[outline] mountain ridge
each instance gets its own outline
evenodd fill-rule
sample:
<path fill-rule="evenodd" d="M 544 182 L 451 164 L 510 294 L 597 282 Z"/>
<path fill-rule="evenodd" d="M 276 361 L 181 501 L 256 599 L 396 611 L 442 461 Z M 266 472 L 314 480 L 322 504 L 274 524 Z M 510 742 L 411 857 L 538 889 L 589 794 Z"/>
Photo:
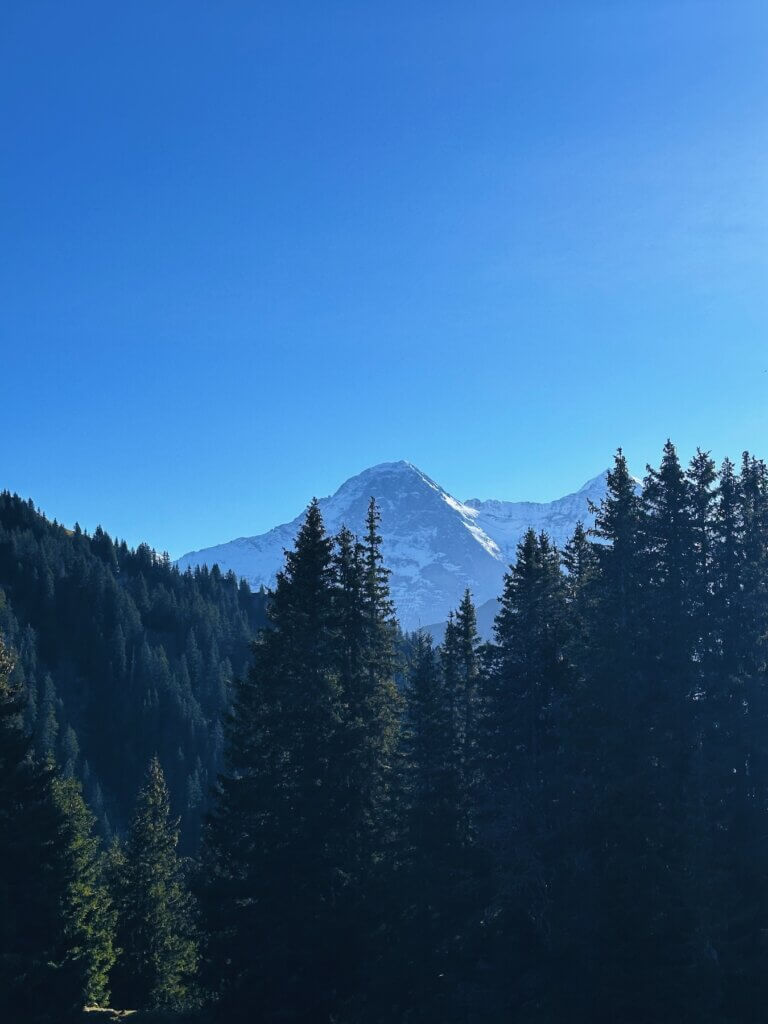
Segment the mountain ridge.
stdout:
<path fill-rule="evenodd" d="M 468 587 L 479 605 L 499 595 L 507 566 L 514 558 L 516 545 L 527 527 L 548 532 L 556 543 L 563 545 L 579 520 L 591 524 L 590 502 L 599 502 L 605 492 L 606 472 L 590 479 L 577 491 L 550 502 L 513 502 L 495 499 L 457 499 L 412 462 L 402 460 L 374 465 L 347 479 L 333 494 L 318 500 L 328 531 L 335 534 L 342 525 L 361 533 L 369 499 L 374 496 L 382 513 L 383 554 L 390 569 L 392 594 L 403 629 L 413 629 L 444 620 Z M 255 587 L 271 587 L 283 561 L 284 550 L 291 546 L 304 515 L 304 510 L 298 516 L 259 535 L 247 536 L 184 554 L 176 563 L 182 570 L 205 564 L 233 571 Z"/>

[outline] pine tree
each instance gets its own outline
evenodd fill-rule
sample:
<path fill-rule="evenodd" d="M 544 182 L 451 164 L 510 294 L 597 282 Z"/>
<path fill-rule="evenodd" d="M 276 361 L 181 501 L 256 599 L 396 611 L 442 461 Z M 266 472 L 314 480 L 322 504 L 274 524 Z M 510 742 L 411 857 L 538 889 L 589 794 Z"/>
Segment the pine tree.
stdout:
<path fill-rule="evenodd" d="M 542 758 L 546 758 L 552 744 L 549 737 L 558 709 L 567 672 L 566 652 L 566 583 L 560 568 L 559 554 L 545 534 L 539 536 L 529 529 L 518 546 L 516 563 L 507 573 L 495 627 L 496 646 L 493 652 L 493 670 L 490 689 L 493 758 L 491 770 L 508 782 L 514 780 L 532 792 L 540 785 Z"/>
<path fill-rule="evenodd" d="M 384 844 L 382 829 L 386 829 L 389 806 L 389 787 L 391 779 L 391 761 L 398 742 L 400 699 L 395 680 L 397 627 L 389 587 L 390 571 L 383 565 L 382 538 L 379 531 L 381 515 L 375 501 L 372 497 L 368 508 L 365 538 L 362 547 L 364 574 L 362 593 L 362 607 L 365 633 L 363 656 L 365 687 L 358 710 L 364 729 L 364 747 L 359 751 L 360 763 L 359 785 L 366 790 L 366 808 L 369 857 L 374 857 Z"/>
<path fill-rule="evenodd" d="M 168 791 L 159 761 L 154 757 L 149 766 L 145 784 L 138 797 L 135 813 L 125 848 L 124 867 L 118 882 L 118 942 L 122 950 L 115 973 L 115 1001 L 138 1009 L 181 1009 L 194 1002 L 198 949 L 194 906 L 185 885 L 182 864 L 177 853 L 179 823 L 171 818 Z M 119 863 L 119 855 L 113 853 L 112 865 Z"/>
<path fill-rule="evenodd" d="M 338 869 L 348 881 L 337 905 L 337 920 L 347 937 L 347 948 L 339 953 L 339 989 L 371 992 L 371 966 L 381 958 L 390 901 L 389 888 L 393 866 L 394 786 L 400 707 L 400 697 L 395 681 L 395 643 L 397 627 L 389 594 L 389 574 L 383 565 L 378 509 L 372 499 L 368 508 L 365 539 L 361 543 L 345 528 L 337 535 L 334 562 L 333 622 L 342 712 L 334 738 L 336 784 L 340 798 L 341 829 L 338 845 Z"/>
<path fill-rule="evenodd" d="M 765 926 L 768 919 L 768 897 L 761 878 L 768 851 L 764 820 L 768 789 L 768 663 L 768 472 L 763 462 L 744 452 L 738 481 L 722 474 L 720 492 L 720 610 L 724 615 L 725 636 L 724 651 L 725 692 L 721 696 L 717 749 L 721 776 L 729 779 L 725 797 L 726 814 L 717 817 L 720 863 L 727 867 L 718 906 L 725 921 L 718 945 L 727 976 L 723 1003 L 745 1020 L 768 1000 L 768 983 L 761 965 L 768 951 Z M 734 496 L 738 502 L 735 514 L 732 504 Z"/>
<path fill-rule="evenodd" d="M 105 880 L 103 856 L 99 839 L 95 834 L 95 818 L 86 805 L 78 782 L 72 778 L 54 780 L 55 802 L 64 820 L 64 832 L 67 842 L 67 850 L 69 882 L 65 904 L 66 930 L 72 944 L 71 956 L 85 966 L 84 1002 L 104 1006 L 109 1002 L 109 975 L 116 958 L 114 943 L 116 912 Z"/>
<path fill-rule="evenodd" d="M 715 631 L 719 638 L 720 662 L 720 676 L 735 675 L 740 670 L 743 632 L 742 625 L 742 575 L 744 552 L 744 515 L 741 482 L 730 459 L 725 459 L 721 467 L 717 490 L 717 505 L 714 528 L 713 547 L 713 615 Z"/>
<path fill-rule="evenodd" d="M 692 562 L 691 613 L 696 654 L 706 673 L 712 669 L 717 647 L 712 601 L 714 589 L 714 556 L 717 494 L 715 486 L 718 478 L 715 464 L 709 453 L 698 450 L 690 463 L 687 472 L 690 500 L 690 523 L 693 547 L 691 553 Z"/>
<path fill-rule="evenodd" d="M 573 534 L 564 547 L 562 555 L 562 565 L 566 572 L 565 584 L 567 597 L 572 610 L 571 614 L 582 624 L 586 618 L 586 605 L 588 600 L 589 588 L 596 571 L 597 558 L 594 547 L 581 521 L 576 524 Z"/>
<path fill-rule="evenodd" d="M 702 541 L 701 526 L 694 527 L 693 491 L 673 444 L 668 440 L 665 445 L 659 470 L 648 467 L 643 489 L 643 504 L 645 512 L 645 552 L 647 559 L 648 610 L 654 655 L 665 677 L 664 681 L 656 674 L 657 679 L 662 686 L 670 683 L 670 677 L 674 677 L 678 690 L 677 697 L 682 700 L 689 689 L 688 682 L 692 656 L 697 646 L 694 615 L 696 598 L 702 589 L 696 574 L 701 565 L 696 556 L 696 545 Z M 699 489 L 697 497 L 700 506 L 706 495 Z"/>
<path fill-rule="evenodd" d="M 741 486 L 743 535 L 742 586 L 741 602 L 742 608 L 742 663 L 744 671 L 753 676 L 760 674 L 765 668 L 768 645 L 768 470 L 764 462 L 745 452 L 742 459 Z"/>
<path fill-rule="evenodd" d="M 456 616 L 451 615 L 445 646 L 439 657 L 428 635 L 419 633 L 414 639 L 405 693 L 406 705 L 403 734 L 403 814 L 399 868 L 394 884 L 399 915 L 392 943 L 398 954 L 389 987 L 392 1020 L 435 1021 L 463 1020 L 468 1007 L 466 981 L 472 970 L 471 940 L 480 912 L 476 886 L 478 865 L 474 845 L 474 791 L 466 791 L 468 756 L 463 746 L 464 708 L 456 694 L 474 698 L 477 672 L 471 601 L 464 599 L 460 627 L 456 627 Z M 462 639 L 469 642 L 463 653 L 469 657 L 462 663 Z M 474 719 L 467 735 L 474 736 Z"/>
<path fill-rule="evenodd" d="M 455 846 L 460 829 L 457 811 L 458 803 L 453 740 L 454 705 L 446 687 L 431 637 L 420 632 L 415 638 L 406 691 L 406 713 L 403 739 L 407 769 L 407 843 L 410 854 L 417 859 L 416 876 L 416 890 L 421 892 L 439 862 L 445 862 L 445 851 Z"/>
<path fill-rule="evenodd" d="M 511 1014 L 517 1001 L 530 999 L 544 965 L 552 962 L 546 943 L 552 927 L 551 910 L 555 889 L 550 854 L 553 836 L 566 834 L 569 810 L 565 797 L 568 787 L 562 760 L 564 722 L 569 708 L 571 677 L 567 655 L 569 649 L 566 608 L 566 583 L 561 570 L 559 554 L 545 533 L 539 536 L 530 528 L 518 545 L 516 561 L 506 574 L 485 683 L 487 710 L 483 742 L 485 774 L 481 836 L 495 861 L 494 898 L 488 913 L 492 942 L 490 955 L 498 976 L 497 1013 Z M 545 997 L 551 1002 L 556 999 L 558 985 L 552 984 Z"/>
<path fill-rule="evenodd" d="M 621 450 L 609 475 L 606 497 L 595 511 L 598 569 L 588 628 L 588 646 L 580 660 L 585 700 L 578 702 L 574 727 L 575 748 L 591 762 L 584 798 L 583 857 L 590 856 L 590 870 L 583 876 L 573 916 L 578 925 L 579 968 L 589 980 L 585 992 L 601 994 L 601 1019 L 639 1022 L 666 1016 L 682 1017 L 687 964 L 681 964 L 671 936 L 690 924 L 688 895 L 679 888 L 684 875 L 684 848 L 676 845 L 680 816 L 667 814 L 687 771 L 691 734 L 685 718 L 689 690 L 679 678 L 692 643 L 689 558 L 691 541 L 689 490 L 672 445 L 666 444 L 660 471 L 649 470 L 643 496 L 638 495 Z M 675 623 L 676 632 L 657 618 L 664 613 Z"/>
<path fill-rule="evenodd" d="M 21 1022 L 63 1022 L 74 1018 L 83 1006 L 84 972 L 77 958 L 67 926 L 65 907 L 68 888 L 72 881 L 67 858 L 64 823 L 54 801 L 52 790 L 55 770 L 51 762 L 41 765 L 30 758 L 31 742 L 21 730 L 24 696 L 10 684 L 12 661 L 0 639 L 0 1019 Z"/>
<path fill-rule="evenodd" d="M 467 589 L 455 614 L 450 620 L 446 630 L 443 655 L 445 677 L 452 704 L 451 735 L 454 743 L 453 756 L 457 777 L 459 824 L 459 841 L 465 848 L 474 842 L 476 825 L 474 807 L 477 796 L 478 772 L 478 735 L 480 708 L 480 638 L 477 631 L 476 613 L 469 590 Z"/>
<path fill-rule="evenodd" d="M 708 682 L 704 657 L 706 649 L 701 627 L 709 603 L 708 524 L 712 467 L 700 455 L 689 474 L 683 470 L 672 442 L 666 441 L 658 471 L 649 466 L 643 489 L 647 575 L 646 619 L 648 661 L 641 691 L 645 700 L 641 708 L 640 733 L 645 739 L 646 798 L 654 810 L 652 849 L 663 872 L 656 887 L 655 930 L 667 938 L 668 957 L 675 959 L 676 971 L 668 973 L 667 1004 L 686 1006 L 691 1013 L 699 1000 L 701 1015 L 713 996 L 706 983 L 711 976 L 709 953 L 711 936 L 708 915 L 702 913 L 700 875 L 707 872 L 704 850 L 711 832 L 702 800 L 702 738 L 706 727 L 700 698 L 705 694 Z"/>
<path fill-rule="evenodd" d="M 340 845 L 344 843 L 344 811 L 348 812 L 348 793 L 339 790 L 337 753 L 345 754 L 345 744 L 338 746 L 339 724 L 344 714 L 339 678 L 332 541 L 325 532 L 317 501 L 311 504 L 270 600 L 270 626 L 255 645 L 249 678 L 238 684 L 234 709 L 226 724 L 226 771 L 220 776 L 217 800 L 204 835 L 202 897 L 210 936 L 207 967 L 223 1019 L 249 1019 L 257 1006 L 264 1020 L 326 1020 L 338 1001 L 338 952 L 343 946 L 334 911 L 344 899 L 349 880 L 339 869 Z"/>
<path fill-rule="evenodd" d="M 618 449 L 613 469 L 607 473 L 607 491 L 605 499 L 594 509 L 595 523 L 592 533 L 601 543 L 595 549 L 599 566 L 601 607 L 596 613 L 601 620 L 602 640 L 610 642 L 610 648 L 605 650 L 605 661 L 619 657 L 622 665 L 631 665 L 635 660 L 641 640 L 638 630 L 642 625 L 641 611 L 647 567 L 644 557 L 644 519 L 643 506 L 622 451 Z"/>

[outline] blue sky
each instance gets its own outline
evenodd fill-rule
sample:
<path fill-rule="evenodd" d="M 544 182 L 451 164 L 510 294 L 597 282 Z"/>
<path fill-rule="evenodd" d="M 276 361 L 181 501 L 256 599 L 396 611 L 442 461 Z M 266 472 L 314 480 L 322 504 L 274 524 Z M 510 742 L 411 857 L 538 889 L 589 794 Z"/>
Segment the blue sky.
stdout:
<path fill-rule="evenodd" d="M 269 528 L 371 463 L 407 457 L 458 496 L 549 499 L 575 488 L 602 469 L 621 443 L 638 473 L 670 434 L 687 458 L 699 443 L 719 458 L 747 447 L 768 456 L 768 7 L 763 0 L 545 0 L 463 3 L 178 2 L 117 4 L 10 0 L 0 11 L 0 415 L 0 485 L 32 497 L 50 515 L 178 553 Z"/>

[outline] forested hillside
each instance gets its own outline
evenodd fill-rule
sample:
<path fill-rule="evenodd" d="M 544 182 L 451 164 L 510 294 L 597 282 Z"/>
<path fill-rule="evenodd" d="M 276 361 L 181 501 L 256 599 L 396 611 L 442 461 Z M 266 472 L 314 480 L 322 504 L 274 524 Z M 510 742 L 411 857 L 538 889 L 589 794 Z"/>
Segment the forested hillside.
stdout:
<path fill-rule="evenodd" d="M 195 1012 L 201 1021 L 311 1024 L 507 1024 L 756 1024 L 768 1003 L 768 664 L 768 469 L 746 453 L 739 468 L 699 452 L 685 468 L 668 442 L 658 469 L 649 467 L 640 494 L 619 451 L 590 534 L 579 526 L 561 551 L 546 534 L 527 531 L 506 576 L 491 644 L 482 642 L 469 592 L 449 619 L 441 646 L 422 633 L 400 642 L 382 554 L 379 510 L 371 500 L 364 535 L 327 534 L 317 502 L 311 504 L 267 603 L 269 627 L 258 632 L 247 672 L 218 700 L 223 722 L 208 763 L 224 752 L 195 858 L 184 862 L 165 775 L 179 772 L 178 742 L 155 716 L 165 712 L 191 748 L 196 715 L 215 711 L 196 675 L 184 691 L 173 682 L 189 658 L 186 633 L 150 610 L 176 603 L 185 629 L 219 609 L 217 645 L 233 623 L 232 644 L 243 643 L 257 622 L 247 591 L 230 578 L 180 576 L 152 555 L 53 527 L 13 498 L 3 539 L 3 570 L 20 609 L 37 608 L 39 658 L 56 670 L 87 663 L 89 643 L 106 673 L 116 664 L 114 607 L 128 594 L 147 648 L 169 652 L 169 686 L 152 702 L 146 676 L 132 708 L 129 657 L 113 684 L 112 723 L 101 720 L 96 695 L 77 703 L 75 687 L 95 676 L 60 673 L 61 708 L 108 765 L 106 736 L 131 750 L 141 786 L 126 836 L 100 853 L 87 809 L 67 774 L 73 766 L 58 738 L 59 767 L 25 757 L 24 721 L 38 738 L 46 717 L 30 713 L 32 688 L 7 681 L 12 656 L 0 655 L 0 896 L 0 997 L 31 1021 L 67 1021 L 88 997 L 149 1011 Z M 59 552 L 59 580 L 86 579 L 86 564 L 107 593 L 72 616 L 52 566 L 24 582 L 9 553 L 26 545 L 44 567 L 46 550 Z M 174 785 L 189 785 L 186 766 Z"/>
<path fill-rule="evenodd" d="M 181 816 L 185 847 L 194 849 L 202 809 L 220 760 L 222 736 L 219 720 L 229 701 L 233 677 L 244 670 L 255 630 L 264 623 L 264 598 L 230 575 L 222 576 L 217 568 L 181 573 L 144 543 L 134 550 L 97 528 L 93 536 L 50 522 L 30 503 L 6 492 L 0 494 L 0 633 L 15 653 L 14 679 L 25 687 L 24 719 L 39 757 L 53 754 L 65 773 L 81 777 L 88 799 L 106 832 L 124 829 L 149 758 L 157 753 L 165 767 L 174 807 Z"/>

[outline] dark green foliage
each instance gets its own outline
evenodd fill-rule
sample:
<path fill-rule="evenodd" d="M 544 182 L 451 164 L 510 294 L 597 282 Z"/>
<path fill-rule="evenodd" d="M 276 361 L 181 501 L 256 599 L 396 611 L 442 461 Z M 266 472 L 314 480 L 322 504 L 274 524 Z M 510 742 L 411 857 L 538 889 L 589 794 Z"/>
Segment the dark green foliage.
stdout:
<path fill-rule="evenodd" d="M 269 601 L 269 627 L 260 632 L 222 730 L 214 727 L 197 746 L 175 736 L 179 721 L 165 683 L 130 689 L 132 678 L 178 678 L 170 692 L 191 695 L 204 716 L 229 703 L 223 650 L 240 631 L 246 593 L 216 574 L 178 577 L 161 559 L 132 586 L 132 560 L 147 561 L 98 535 L 54 533 L 45 544 L 86 549 L 108 568 L 104 608 L 131 590 L 131 614 L 67 620 L 70 637 L 51 646 L 73 652 L 98 628 L 111 680 L 125 683 L 113 701 L 96 687 L 80 701 L 63 685 L 62 663 L 34 630 L 57 631 L 41 614 L 62 583 L 51 571 L 20 580 L 0 543 L 0 565 L 14 581 L 13 610 L 0 590 L 0 620 L 20 651 L 14 689 L 5 684 L 0 710 L 0 827 L 0 849 L 0 893 L 13 923 L 0 922 L 0 967 L 10 992 L 28 998 L 29 1020 L 44 1019 L 45 1006 L 20 979 L 44 978 L 65 1008 L 83 994 L 89 942 L 100 950 L 90 988 L 103 984 L 109 957 L 109 903 L 101 899 L 98 850 L 72 774 L 103 812 L 92 754 L 100 747 L 80 724 L 95 695 L 158 740 L 161 714 L 170 714 L 166 748 L 180 762 L 178 803 L 191 836 L 205 808 L 206 778 L 223 747 L 227 756 L 205 832 L 197 883 L 205 921 L 204 978 L 210 1014 L 221 1020 L 317 1024 L 479 1024 L 514 1021 L 524 1024 L 749 1024 L 762 1020 L 768 999 L 768 695 L 768 470 L 751 455 L 717 469 L 701 450 L 685 469 L 670 441 L 640 487 L 619 450 L 590 534 L 579 526 L 561 553 L 545 534 L 526 533 L 507 574 L 492 644 L 479 644 L 470 594 L 451 617 L 440 649 L 423 636 L 400 637 L 392 614 L 375 503 L 371 504 L 365 537 L 328 537 L 314 502 Z M 129 839 L 110 846 L 104 870 L 119 904 L 121 957 L 112 982 L 123 1003 L 174 1007 L 194 997 L 195 933 L 166 792 L 155 763 Z M 221 588 L 196 610 L 230 604 L 220 632 L 185 631 L 180 645 L 169 641 L 182 603 L 201 588 Z M 69 825 L 50 800 L 51 773 L 28 759 L 22 721 L 40 753 L 54 752 L 67 779 L 56 784 Z M 14 503 L 28 543 L 42 524 L 34 511 Z M 18 565 L 40 562 L 21 554 L 21 533 L 5 525 Z M 18 612 L 24 590 L 37 589 L 34 620 Z M 27 861 L 48 881 L 31 890 Z M 402 653 L 406 664 L 401 697 L 395 685 Z M 10 937 L 18 928 L 22 951 L 10 953 Z"/>
<path fill-rule="evenodd" d="M 362 546 L 364 577 L 361 598 L 361 609 L 364 623 L 361 685 L 354 687 L 346 699 L 348 719 L 344 726 L 345 732 L 355 731 L 359 734 L 350 765 L 352 775 L 357 777 L 358 791 L 361 795 L 360 826 L 368 838 L 369 852 L 366 856 L 369 868 L 377 849 L 381 850 L 391 809 L 390 802 L 391 769 L 398 738 L 399 695 L 395 681 L 397 626 L 389 591 L 389 570 L 384 567 L 379 530 L 380 513 L 372 497 L 368 509 L 366 535 Z M 363 864 L 363 874 L 369 869 Z"/>
<path fill-rule="evenodd" d="M 517 560 L 508 572 L 495 627 L 496 642 L 489 651 L 486 683 L 485 756 L 482 838 L 491 853 L 495 876 L 494 894 L 487 911 L 490 959 L 499 975 L 495 998 L 502 1013 L 512 1013 L 521 1000 L 537 999 L 552 1012 L 566 978 L 559 972 L 546 991 L 538 991 L 541 977 L 550 973 L 557 954 L 548 916 L 554 894 L 565 885 L 563 875 L 553 870 L 552 853 L 563 842 L 571 823 L 572 786 L 561 738 L 573 709 L 573 674 L 568 660 L 567 585 L 561 571 L 559 554 L 547 536 L 528 531 L 518 546 Z M 577 536 L 573 546 L 573 589 L 584 587 L 590 563 L 585 538 Z"/>
<path fill-rule="evenodd" d="M 179 1010 L 194 1002 L 198 949 L 195 906 L 185 884 L 182 864 L 177 853 L 178 823 L 170 818 L 169 795 L 159 761 L 154 757 L 150 763 L 145 784 L 139 795 L 132 825 L 123 852 L 118 846 L 111 851 L 111 868 L 118 906 L 118 942 L 121 950 L 114 979 L 116 1005 L 152 1010 Z"/>
<path fill-rule="evenodd" d="M 336 866 L 346 883 L 337 900 L 335 923 L 342 937 L 336 954 L 347 975 L 339 987 L 346 993 L 357 991 L 357 1004 L 370 1004 L 370 992 L 377 983 L 375 968 L 390 937 L 381 925 L 391 903 L 388 887 L 391 875 L 395 821 L 395 786 L 400 697 L 395 683 L 397 626 L 389 593 L 389 571 L 383 566 L 378 508 L 371 498 L 364 541 L 359 542 L 343 529 L 335 540 L 333 605 L 337 674 L 340 685 L 340 713 L 332 741 L 332 762 L 335 767 L 339 797 L 340 831 L 336 841 Z"/>
<path fill-rule="evenodd" d="M 395 701 L 375 702 L 394 669 L 386 603 L 377 630 L 369 631 L 376 523 L 369 523 L 368 548 L 343 531 L 334 551 L 316 524 L 297 546 L 275 595 L 276 627 L 257 647 L 255 666 L 230 726 L 232 766 L 208 839 L 210 887 L 217 973 L 248 980 L 231 1006 L 267 1005 L 266 1019 L 367 1021 L 690 1022 L 752 1021 L 765 1002 L 766 898 L 761 873 L 768 860 L 768 700 L 764 697 L 768 624 L 768 482 L 763 464 L 745 455 L 738 475 L 727 461 L 719 475 L 701 450 L 684 470 L 670 442 L 640 490 L 619 451 L 590 537 L 580 525 L 561 554 L 544 534 L 526 533 L 507 576 L 493 645 L 479 645 L 469 595 L 449 621 L 440 651 L 421 636 L 411 640 L 401 751 L 390 757 Z M 317 788 L 323 823 L 305 812 L 285 783 L 318 743 L 329 753 L 328 771 Z M 295 658 L 308 637 L 290 624 L 312 621 L 313 655 L 325 666 L 320 705 L 308 708 L 306 662 Z M 299 550 L 307 558 L 322 586 L 305 589 L 296 570 Z M 377 773 L 389 762 L 397 768 L 397 785 Z M 268 938 L 273 960 L 251 956 Z M 291 711 L 297 688 L 304 698 L 301 716 Z M 294 994 L 313 992 L 313 1010 Z"/>
<path fill-rule="evenodd" d="M 446 629 L 442 653 L 443 670 L 451 714 L 449 735 L 452 743 L 452 760 L 456 774 L 456 797 L 458 810 L 457 839 L 463 848 L 471 847 L 475 837 L 474 805 L 478 779 L 478 731 L 479 725 L 480 639 L 477 631 L 476 616 L 470 593 L 466 591 L 456 614 L 450 616 Z"/>
<path fill-rule="evenodd" d="M 398 870 L 393 883 L 399 915 L 394 932 L 393 975 L 389 993 L 391 1019 L 458 1021 L 465 1018 L 470 990 L 467 980 L 472 973 L 472 949 L 481 916 L 481 866 L 476 845 L 476 820 L 480 662 L 474 608 L 467 592 L 456 615 L 450 618 L 443 648 L 436 652 L 429 637 L 420 633 L 414 638 L 408 677 L 402 742 L 403 746 L 402 818 Z"/>
<path fill-rule="evenodd" d="M 230 680 L 247 665 L 249 642 L 256 628 L 264 623 L 263 599 L 230 574 L 224 577 L 216 567 L 182 574 L 144 544 L 133 551 L 98 528 L 91 537 L 77 529 L 73 532 L 48 521 L 33 505 L 5 492 L 0 494 L 0 632 L 18 653 L 13 681 L 23 685 L 26 698 L 24 717 L 39 757 L 52 753 L 66 773 L 78 775 L 103 832 L 127 827 L 133 800 L 149 758 L 156 751 L 166 765 L 173 804 L 182 814 L 184 849 L 194 850 L 208 791 L 219 767 L 221 736 L 213 727 L 231 700 Z"/>
<path fill-rule="evenodd" d="M 375 896 L 381 874 L 390 810 L 389 766 L 396 738 L 396 693 L 393 682 L 395 629 L 376 531 L 377 513 L 372 505 L 367 539 L 361 545 L 345 530 L 335 543 L 326 535 L 317 503 L 312 504 L 270 599 L 270 626 L 257 641 L 249 677 L 240 685 L 227 728 L 227 770 L 220 778 L 218 801 L 204 837 L 202 897 L 210 932 L 208 955 L 210 978 L 219 992 L 223 1016 L 248 1016 L 258 1004 L 264 1020 L 323 1020 L 351 999 L 355 978 L 364 968 L 362 952 L 368 949 Z"/>
<path fill-rule="evenodd" d="M 85 965 L 78 959 L 76 942 L 70 932 L 66 907 L 71 875 L 65 840 L 65 823 L 53 797 L 54 770 L 51 764 L 38 764 L 29 757 L 30 743 L 20 727 L 25 698 L 9 681 L 12 668 L 11 658 L 0 640 L 0 1020 L 30 1024 L 72 1020 L 84 1003 Z"/>
<path fill-rule="evenodd" d="M 416 634 L 406 690 L 406 713 L 403 740 L 405 759 L 408 771 L 405 821 L 407 838 L 405 848 L 408 859 L 413 862 L 414 891 L 421 894 L 436 875 L 440 861 L 448 850 L 455 847 L 462 830 L 457 813 L 458 805 L 452 704 L 438 658 L 428 634 Z M 430 900 L 426 899 L 422 909 L 427 914 Z"/>
<path fill-rule="evenodd" d="M 340 938 L 334 912 L 348 885 L 335 860 L 344 837 L 342 812 L 348 808 L 348 795 L 333 743 L 343 712 L 334 621 L 332 540 L 326 536 L 317 503 L 312 504 L 270 601 L 271 628 L 258 639 L 249 676 L 240 686 L 227 728 L 227 772 L 220 777 L 218 801 L 204 839 L 202 896 L 210 933 L 210 981 L 219 988 L 226 1017 L 247 1018 L 258 1005 L 265 1020 L 307 1020 L 313 1006 L 319 1020 L 327 1018 L 336 996 L 336 973 L 347 966 L 337 960 Z"/>
<path fill-rule="evenodd" d="M 99 839 L 95 834 L 95 818 L 84 802 L 79 782 L 71 778 L 53 780 L 55 802 L 64 820 L 63 830 L 66 841 L 68 884 L 64 907 L 67 934 L 71 945 L 71 955 L 84 967 L 85 981 L 82 1001 L 90 1005 L 106 1006 L 109 1001 L 109 974 L 116 960 L 115 942 L 116 911 L 106 882 L 104 858 Z"/>

